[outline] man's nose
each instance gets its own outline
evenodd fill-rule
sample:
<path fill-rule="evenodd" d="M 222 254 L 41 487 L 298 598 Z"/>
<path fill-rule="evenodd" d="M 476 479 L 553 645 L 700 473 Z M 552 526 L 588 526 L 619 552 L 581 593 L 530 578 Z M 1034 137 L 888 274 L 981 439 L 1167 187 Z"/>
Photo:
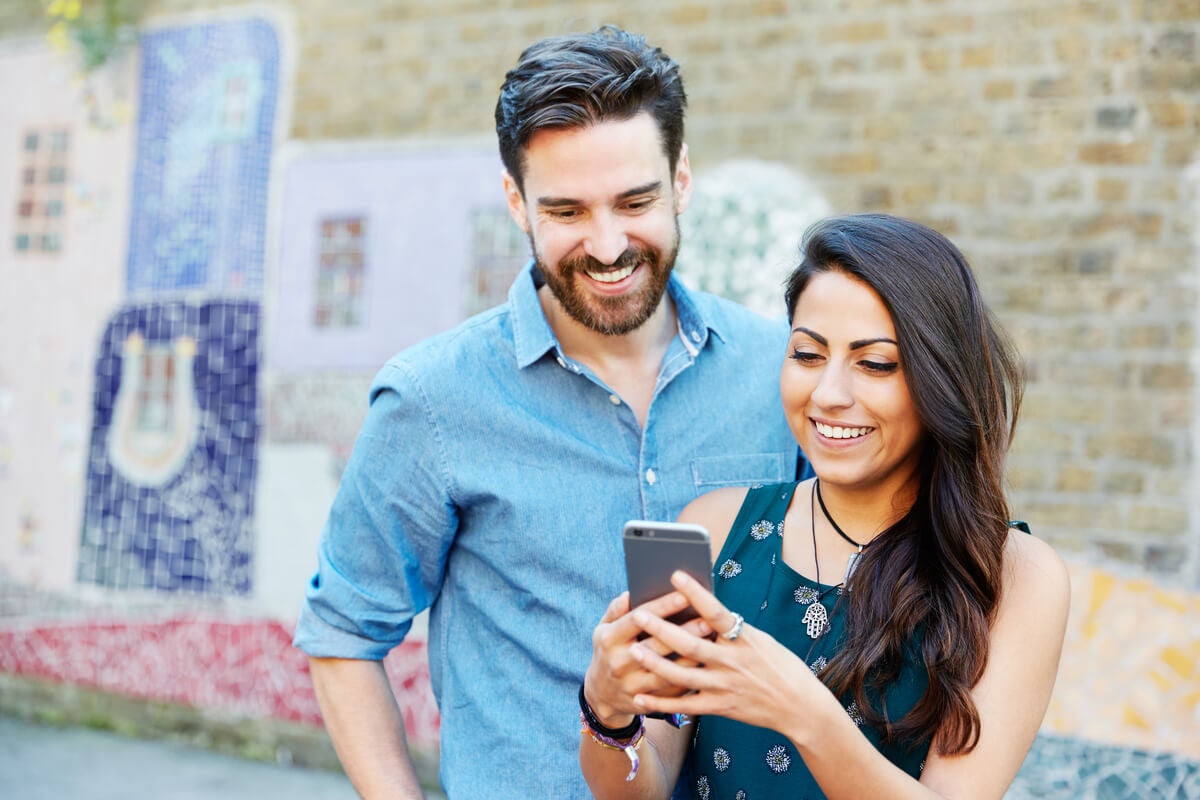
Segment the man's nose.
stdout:
<path fill-rule="evenodd" d="M 628 248 L 628 238 L 620 221 L 611 214 L 598 214 L 593 218 L 584 244 L 585 252 L 597 261 L 606 265 L 613 264 Z"/>

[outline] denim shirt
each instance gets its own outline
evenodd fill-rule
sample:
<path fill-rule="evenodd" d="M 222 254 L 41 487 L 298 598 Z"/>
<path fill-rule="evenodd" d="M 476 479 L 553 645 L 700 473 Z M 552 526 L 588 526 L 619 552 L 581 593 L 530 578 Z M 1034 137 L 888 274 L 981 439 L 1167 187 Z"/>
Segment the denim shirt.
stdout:
<path fill-rule="evenodd" d="M 644 429 L 630 407 L 582 364 L 564 356 L 540 306 L 532 269 L 520 273 L 506 303 L 394 356 L 374 379 L 368 412 L 320 540 L 319 560 L 297 628 L 295 644 L 310 655 L 379 660 L 406 637 L 415 614 L 431 607 L 428 647 L 432 685 L 441 713 L 440 781 L 450 798 L 590 797 L 578 766 L 579 722 L 576 694 L 591 655 L 591 633 L 611 599 L 626 588 L 620 529 L 628 519 L 673 520 L 694 496 L 717 487 L 786 481 L 796 476 L 798 450 L 782 413 L 777 380 L 787 341 L 786 326 L 711 295 L 688 291 L 673 277 L 668 287 L 680 324 L 662 363 Z"/>

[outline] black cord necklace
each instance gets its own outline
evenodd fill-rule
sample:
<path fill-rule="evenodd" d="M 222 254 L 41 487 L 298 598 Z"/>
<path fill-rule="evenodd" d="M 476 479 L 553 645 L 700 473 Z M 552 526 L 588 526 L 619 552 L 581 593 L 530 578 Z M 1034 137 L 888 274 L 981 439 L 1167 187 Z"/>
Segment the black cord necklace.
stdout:
<path fill-rule="evenodd" d="M 814 485 L 815 495 L 825 517 L 837 533 L 846 541 L 857 548 L 856 552 L 851 554 L 848 558 L 846 573 L 843 579 L 843 584 L 848 584 L 856 568 L 858 561 L 866 547 L 870 546 L 874 542 L 859 543 L 846 534 L 832 517 L 825 504 L 819 486 L 819 479 L 814 478 Z"/>
<path fill-rule="evenodd" d="M 824 502 L 819 486 L 819 480 L 814 478 L 815 495 L 824 515 L 837 533 L 846 541 L 857 548 L 861 552 L 865 547 L 869 546 L 870 542 L 863 544 L 856 541 L 846 534 L 830 514 Z"/>
<path fill-rule="evenodd" d="M 806 625 L 806 631 L 810 638 L 817 640 L 824 636 L 831 628 L 829 621 L 830 615 L 823 603 L 823 599 L 830 591 L 839 590 L 838 600 L 834 607 L 835 613 L 841 601 L 841 588 L 845 581 L 818 593 L 807 606 L 802 622 Z M 815 509 L 816 503 L 810 497 L 810 517 L 812 542 L 815 570 L 815 582 L 821 586 L 820 567 L 815 529 Z M 813 497 L 819 497 L 818 483 L 814 478 L 813 489 Z M 811 648 L 808 655 L 811 655 Z"/>

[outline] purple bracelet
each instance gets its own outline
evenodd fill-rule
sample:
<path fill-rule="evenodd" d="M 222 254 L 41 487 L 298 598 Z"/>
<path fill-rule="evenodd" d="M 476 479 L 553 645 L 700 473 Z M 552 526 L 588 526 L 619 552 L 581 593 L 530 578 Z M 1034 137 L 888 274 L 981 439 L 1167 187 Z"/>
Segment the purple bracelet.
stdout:
<path fill-rule="evenodd" d="M 626 742 L 615 739 L 598 732 L 591 727 L 588 720 L 581 710 L 580 719 L 583 732 L 589 733 L 594 742 L 610 749 L 623 751 L 631 761 L 631 770 L 624 780 L 629 783 L 636 777 L 640 764 L 640 758 L 637 751 L 645 735 L 645 728 L 644 717 L 639 715 L 637 719 L 639 725 L 632 738 Z"/>

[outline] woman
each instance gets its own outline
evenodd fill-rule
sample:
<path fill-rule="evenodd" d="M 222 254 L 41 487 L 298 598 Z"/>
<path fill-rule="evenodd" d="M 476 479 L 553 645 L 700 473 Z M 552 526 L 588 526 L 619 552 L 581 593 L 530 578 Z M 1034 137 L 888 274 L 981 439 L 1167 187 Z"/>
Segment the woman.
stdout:
<path fill-rule="evenodd" d="M 965 258 L 945 237 L 917 223 L 884 215 L 857 215 L 823 221 L 807 233 L 803 261 L 788 280 L 786 299 L 792 330 L 781 374 L 781 393 L 789 424 L 818 477 L 795 485 L 723 489 L 697 498 L 679 519 L 702 524 L 713 534 L 715 597 L 681 572 L 671 580 L 677 591 L 630 611 L 626 594 L 614 600 L 593 636 L 594 653 L 581 694 L 581 766 L 596 797 L 668 797 L 688 753 L 697 798 L 848 797 L 1003 797 L 1036 735 L 1051 694 L 1065 630 L 1070 587 L 1063 563 L 1045 542 L 1011 528 L 1001 481 L 1020 401 L 1021 385 L 1015 357 L 987 309 Z M 679 628 L 663 619 L 690 603 L 702 617 Z M 651 715 L 688 714 L 697 724 L 676 728 Z"/>

